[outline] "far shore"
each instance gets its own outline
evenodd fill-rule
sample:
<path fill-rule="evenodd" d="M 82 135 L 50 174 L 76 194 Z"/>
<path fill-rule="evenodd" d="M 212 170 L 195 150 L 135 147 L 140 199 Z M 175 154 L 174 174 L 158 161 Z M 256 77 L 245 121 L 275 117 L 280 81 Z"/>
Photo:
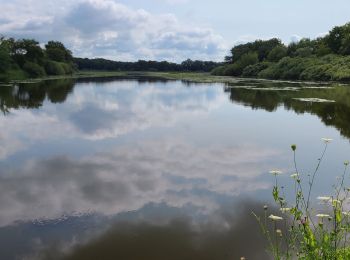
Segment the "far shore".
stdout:
<path fill-rule="evenodd" d="M 226 76 L 215 76 L 205 72 L 160 72 L 138 71 L 79 71 L 71 75 L 51 76 L 36 78 L 21 79 L 19 80 L 13 79 L 8 82 L 0 82 L 0 86 L 5 84 L 18 83 L 27 83 L 38 82 L 46 80 L 71 79 L 86 78 L 105 78 L 109 77 L 125 79 L 134 79 L 149 78 L 163 80 L 179 80 L 196 83 L 236 83 L 240 81 L 265 82 L 297 83 L 310 84 L 322 84 L 343 83 L 341 82 L 333 82 L 325 81 L 321 82 L 313 81 L 301 81 L 279 80 L 273 80 L 257 78 L 245 78 Z"/>

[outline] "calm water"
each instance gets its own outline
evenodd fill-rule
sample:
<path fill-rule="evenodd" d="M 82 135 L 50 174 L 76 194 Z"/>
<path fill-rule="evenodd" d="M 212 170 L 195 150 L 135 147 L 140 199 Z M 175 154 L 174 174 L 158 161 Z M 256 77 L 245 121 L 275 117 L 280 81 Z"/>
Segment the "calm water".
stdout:
<path fill-rule="evenodd" d="M 179 81 L 140 80 L 103 79 L 47 81 L 33 84 L 21 84 L 14 86 L 0 86 L 1 125 L 0 140 L 0 259 L 239 259 L 240 255 L 252 259 L 268 259 L 264 249 L 264 243 L 251 212 L 260 211 L 262 205 L 270 202 L 273 180 L 268 171 L 275 168 L 282 169 L 286 174 L 280 178 L 287 188 L 292 183 L 289 177 L 293 170 L 290 144 L 298 145 L 298 161 L 304 174 L 311 172 L 323 148 L 322 137 L 334 138 L 327 152 L 326 160 L 319 174 L 313 196 L 324 195 L 341 172 L 344 160 L 350 159 L 350 90 L 349 86 L 241 81 L 230 85 L 220 84 L 191 84 Z M 311 102 L 308 98 L 327 99 L 335 102 Z"/>

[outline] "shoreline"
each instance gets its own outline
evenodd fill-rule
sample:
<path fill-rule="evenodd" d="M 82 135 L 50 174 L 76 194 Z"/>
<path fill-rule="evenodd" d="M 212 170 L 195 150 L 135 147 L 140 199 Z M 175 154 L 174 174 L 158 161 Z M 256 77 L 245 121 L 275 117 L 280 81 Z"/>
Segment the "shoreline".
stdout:
<path fill-rule="evenodd" d="M 33 83 L 50 80 L 71 79 L 96 78 L 105 78 L 112 77 L 124 79 L 135 79 L 150 78 L 162 80 L 180 80 L 193 83 L 227 83 L 225 84 L 235 83 L 243 81 L 248 82 L 250 81 L 255 82 L 267 82 L 282 83 L 297 84 L 320 85 L 326 85 L 337 84 L 350 85 L 350 84 L 346 82 L 332 81 L 301 81 L 283 80 L 279 80 L 256 78 L 249 78 L 226 76 L 216 76 L 209 73 L 203 72 L 159 72 L 137 71 L 80 71 L 70 75 L 50 76 L 38 78 L 32 78 L 17 80 L 11 80 L 7 82 L 0 82 L 0 86 L 5 85 L 20 83 Z"/>

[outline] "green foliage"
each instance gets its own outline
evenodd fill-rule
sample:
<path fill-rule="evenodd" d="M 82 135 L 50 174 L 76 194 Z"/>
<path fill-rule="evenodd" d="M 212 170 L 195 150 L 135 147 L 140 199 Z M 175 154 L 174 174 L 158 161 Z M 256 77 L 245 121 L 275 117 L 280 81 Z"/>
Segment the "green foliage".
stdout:
<path fill-rule="evenodd" d="M 224 67 L 223 74 L 225 76 L 239 76 L 241 74 L 243 67 L 242 69 L 238 63 L 233 63 L 235 64 L 230 64 Z"/>
<path fill-rule="evenodd" d="M 272 62 L 276 62 L 283 58 L 283 57 L 287 56 L 287 48 L 285 46 L 281 45 L 279 46 L 277 46 L 273 49 L 271 51 L 268 55 L 267 58 L 267 60 Z"/>
<path fill-rule="evenodd" d="M 45 64 L 45 70 L 47 75 L 62 75 L 71 74 L 73 73 L 73 69 L 72 65 L 67 63 L 48 60 Z"/>
<path fill-rule="evenodd" d="M 242 75 L 244 77 L 258 77 L 259 73 L 264 70 L 268 68 L 271 64 L 272 63 L 266 62 L 260 62 L 262 63 L 253 64 L 255 65 L 250 65 L 244 68 Z"/>
<path fill-rule="evenodd" d="M 37 64 L 33 62 L 27 61 L 26 61 L 23 66 L 23 70 L 28 73 L 31 77 L 40 77 L 45 75 L 45 71 L 44 68 Z"/>
<path fill-rule="evenodd" d="M 350 23 L 345 24 L 347 25 L 342 26 L 338 26 L 333 28 L 326 37 L 326 41 L 328 46 L 332 51 L 334 53 L 338 54 L 349 55 L 349 45 L 348 47 L 349 42 L 350 28 Z"/>
<path fill-rule="evenodd" d="M 238 76 L 242 74 L 244 69 L 249 66 L 252 65 L 253 65 L 259 62 L 258 58 L 258 54 L 255 52 L 249 52 L 242 55 L 239 60 L 238 59 L 235 63 L 227 65 L 224 69 L 223 71 L 223 75 L 228 76 Z"/>
<path fill-rule="evenodd" d="M 306 67 L 304 62 L 302 58 L 295 58 L 285 57 L 277 63 L 260 72 L 258 76 L 262 78 L 279 79 L 285 79 L 298 80 L 300 75 Z"/>
<path fill-rule="evenodd" d="M 208 61 L 192 60 L 188 59 L 184 61 L 180 64 L 164 61 L 159 62 L 157 61 L 150 61 L 140 60 L 136 62 L 127 62 L 115 61 L 98 58 L 99 59 L 78 58 L 74 58 L 74 62 L 79 70 L 93 70 L 116 71 L 160 71 L 158 72 L 167 71 L 171 71 L 202 72 L 210 72 L 215 68 L 222 65 L 222 63 L 212 62 L 214 61 Z"/>
<path fill-rule="evenodd" d="M 238 45 L 231 49 L 232 59 L 231 57 L 232 62 L 235 62 L 242 58 L 241 57 L 247 53 L 252 52 L 257 52 L 259 61 L 262 61 L 266 59 L 271 50 L 278 46 L 282 45 L 281 41 L 278 39 L 274 38 L 266 41 L 261 40 L 257 40 L 254 42 L 243 44 Z"/>
<path fill-rule="evenodd" d="M 253 65 L 259 62 L 258 55 L 258 53 L 254 52 L 249 52 L 245 54 L 241 56 L 241 57 L 237 62 L 240 68 L 244 69 L 246 67 L 250 65 Z"/>
<path fill-rule="evenodd" d="M 350 57 L 345 57 L 334 55 L 328 55 L 321 58 L 314 57 L 306 58 L 297 57 L 293 58 L 287 57 L 284 58 L 280 61 L 270 66 L 266 69 L 262 71 L 257 76 L 263 78 L 276 79 L 303 80 L 310 80 L 327 81 L 331 80 L 336 81 L 346 81 L 350 80 Z"/>
<path fill-rule="evenodd" d="M 10 68 L 11 63 L 11 59 L 9 51 L 9 47 L 4 39 L 0 37 L 0 73 L 3 73 Z"/>
<path fill-rule="evenodd" d="M 299 48 L 295 51 L 294 55 L 300 57 L 308 57 L 312 56 L 313 52 L 313 49 L 310 47 L 302 47 L 304 48 Z"/>
<path fill-rule="evenodd" d="M 37 41 L 30 39 L 21 39 L 16 41 L 13 39 L 9 39 L 8 41 L 10 48 L 10 54 L 16 63 L 21 67 L 23 67 L 26 61 L 28 61 L 39 64 L 43 64 L 44 53 L 39 44 Z"/>
<path fill-rule="evenodd" d="M 279 39 L 273 39 L 266 41 L 257 41 L 235 46 L 231 51 L 231 56 L 224 57 L 229 64 L 212 71 L 214 75 L 254 77 L 273 79 L 302 80 L 317 80 L 328 81 L 332 80 L 339 81 L 350 81 L 350 63 L 349 59 L 350 53 L 350 23 L 333 28 L 328 35 L 313 40 L 305 38 L 297 42 L 292 43 L 287 46 L 283 45 Z M 252 53 L 257 53 L 258 63 L 252 57 Z M 272 63 L 265 63 L 268 61 Z"/>
<path fill-rule="evenodd" d="M 53 61 L 50 60 L 45 63 L 45 70 L 48 76 L 49 75 L 61 75 L 65 74 L 65 70 L 63 68 L 60 63 Z"/>
<path fill-rule="evenodd" d="M 74 71 L 73 65 L 69 63 L 60 63 L 60 64 L 63 69 L 65 74 L 72 74 Z"/>
<path fill-rule="evenodd" d="M 39 77 L 47 75 L 57 75 L 72 74 L 74 70 L 73 58 L 70 51 L 64 47 L 63 43 L 51 41 L 46 44 L 47 49 L 43 50 L 37 41 L 30 39 L 22 39 L 16 40 L 12 38 L 8 38 L 0 37 L 0 80 L 21 79 L 29 77 Z"/>
<path fill-rule="evenodd" d="M 61 42 L 53 41 L 49 41 L 45 46 L 45 48 L 46 54 L 48 58 L 54 61 L 61 62 L 68 62 L 73 60 L 71 51 L 66 48 Z"/>
<path fill-rule="evenodd" d="M 224 75 L 224 71 L 226 67 L 227 66 L 219 66 L 215 68 L 211 71 L 212 76 L 213 75 L 220 76 L 220 75 Z"/>

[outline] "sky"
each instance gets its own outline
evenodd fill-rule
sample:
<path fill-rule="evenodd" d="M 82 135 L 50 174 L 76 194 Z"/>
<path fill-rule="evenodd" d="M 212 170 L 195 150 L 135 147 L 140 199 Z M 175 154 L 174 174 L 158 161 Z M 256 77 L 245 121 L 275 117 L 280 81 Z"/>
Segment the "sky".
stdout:
<path fill-rule="evenodd" d="M 164 60 L 179 62 L 188 58 L 195 59 L 221 61 L 234 45 L 257 39 L 267 39 L 273 37 L 279 37 L 285 43 L 305 37 L 313 38 L 324 35 L 333 27 L 350 21 L 350 0 L 295 0 L 291 1 L 283 0 L 218 0 L 214 1 L 204 0 L 52 0 L 0 0 L 0 34 L 8 37 L 23 38 L 34 38 L 42 44 L 50 40 L 62 41 L 67 47 L 73 51 L 74 56 L 91 58 L 100 57 L 116 60 L 127 61 L 135 61 L 140 59 L 153 60 Z"/>

